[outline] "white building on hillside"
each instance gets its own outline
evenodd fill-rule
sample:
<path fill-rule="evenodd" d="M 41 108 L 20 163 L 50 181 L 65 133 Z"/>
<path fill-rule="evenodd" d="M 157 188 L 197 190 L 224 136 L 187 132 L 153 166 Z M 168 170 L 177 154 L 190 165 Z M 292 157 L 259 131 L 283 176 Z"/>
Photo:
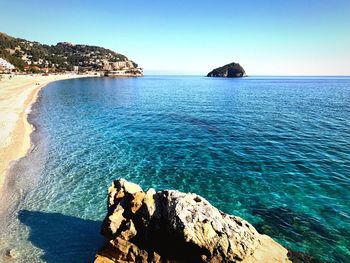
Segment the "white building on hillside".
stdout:
<path fill-rule="evenodd" d="M 0 59 L 0 71 L 10 72 L 15 68 L 14 65 L 13 65 L 7 61 L 1 58 Z"/>

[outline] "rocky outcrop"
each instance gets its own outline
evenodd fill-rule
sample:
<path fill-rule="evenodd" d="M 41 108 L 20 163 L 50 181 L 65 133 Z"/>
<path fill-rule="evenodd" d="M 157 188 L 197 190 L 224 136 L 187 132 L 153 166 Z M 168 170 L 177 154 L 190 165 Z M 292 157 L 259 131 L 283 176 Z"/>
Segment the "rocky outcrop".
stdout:
<path fill-rule="evenodd" d="M 288 251 L 268 236 L 259 234 L 253 226 L 246 221 L 238 217 L 226 214 L 215 208 L 203 198 L 195 194 L 188 194 L 173 190 L 167 190 L 156 192 L 153 188 L 145 192 L 137 185 L 119 178 L 119 180 L 114 181 L 108 192 L 108 213 L 102 224 L 101 231 L 105 238 L 105 244 L 98 252 L 95 258 L 95 263 L 120 262 L 250 262 L 290 262 L 287 256 Z"/>
<path fill-rule="evenodd" d="M 137 64 L 130 60 L 121 61 L 115 62 L 109 62 L 108 60 L 104 60 L 103 63 L 103 67 L 102 71 L 104 72 L 104 76 L 113 77 L 126 77 L 124 76 L 131 77 L 138 77 L 143 76 L 143 71 Z"/>
<path fill-rule="evenodd" d="M 231 78 L 242 77 L 246 76 L 245 70 L 243 68 L 240 64 L 236 63 L 231 63 L 224 66 L 217 68 L 213 70 L 207 74 L 207 77 L 224 77 Z"/>

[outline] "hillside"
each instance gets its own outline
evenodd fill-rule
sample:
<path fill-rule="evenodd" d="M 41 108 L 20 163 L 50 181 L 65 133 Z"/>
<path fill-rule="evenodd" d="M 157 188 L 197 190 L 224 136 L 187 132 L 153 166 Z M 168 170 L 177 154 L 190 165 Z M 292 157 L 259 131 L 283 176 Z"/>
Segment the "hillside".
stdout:
<path fill-rule="evenodd" d="M 6 60 L 15 66 L 18 71 L 46 71 L 57 72 L 77 70 L 78 66 L 80 71 L 93 70 L 102 70 L 109 71 L 116 70 L 141 71 L 136 63 L 130 60 L 125 56 L 108 49 L 102 47 L 76 44 L 65 42 L 61 42 L 54 45 L 46 45 L 38 42 L 25 40 L 26 39 L 15 38 L 3 33 L 0 33 L 0 57 Z"/>

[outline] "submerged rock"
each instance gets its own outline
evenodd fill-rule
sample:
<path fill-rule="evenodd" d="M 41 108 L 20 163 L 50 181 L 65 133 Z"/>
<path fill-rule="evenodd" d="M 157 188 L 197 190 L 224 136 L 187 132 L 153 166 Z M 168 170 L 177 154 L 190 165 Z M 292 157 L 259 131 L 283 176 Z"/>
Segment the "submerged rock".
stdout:
<path fill-rule="evenodd" d="M 5 259 L 9 260 L 13 260 L 18 258 L 18 253 L 16 249 L 8 249 L 7 251 L 6 249 L 5 255 Z"/>
<path fill-rule="evenodd" d="M 217 68 L 213 70 L 207 74 L 207 77 L 224 77 L 231 78 L 242 77 L 246 76 L 245 70 L 243 68 L 240 64 L 236 63 L 231 63 L 224 66 Z"/>
<path fill-rule="evenodd" d="M 145 192 L 137 185 L 127 182 L 123 178 L 113 182 L 108 194 L 108 212 L 103 222 L 101 231 L 105 238 L 105 244 L 98 252 L 95 258 L 95 263 L 108 262 L 291 262 L 287 255 L 288 251 L 268 236 L 259 234 L 252 225 L 238 217 L 226 214 L 215 208 L 203 198 L 195 194 L 188 194 L 173 190 L 167 190 L 156 192 L 153 188 Z"/>

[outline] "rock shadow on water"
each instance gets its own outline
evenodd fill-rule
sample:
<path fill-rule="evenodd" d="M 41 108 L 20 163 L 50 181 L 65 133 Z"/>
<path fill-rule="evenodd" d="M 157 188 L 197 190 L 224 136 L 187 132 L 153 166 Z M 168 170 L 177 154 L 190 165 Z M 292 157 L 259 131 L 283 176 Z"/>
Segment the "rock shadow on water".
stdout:
<path fill-rule="evenodd" d="M 97 249 L 102 245 L 104 240 L 100 233 L 100 228 L 101 222 L 99 221 L 86 220 L 70 216 L 63 215 L 58 213 L 48 213 L 37 211 L 22 210 L 19 214 L 19 220 L 30 228 L 29 240 L 33 243 L 33 245 L 43 250 L 44 252 L 42 259 L 47 262 L 92 262 Z"/>

